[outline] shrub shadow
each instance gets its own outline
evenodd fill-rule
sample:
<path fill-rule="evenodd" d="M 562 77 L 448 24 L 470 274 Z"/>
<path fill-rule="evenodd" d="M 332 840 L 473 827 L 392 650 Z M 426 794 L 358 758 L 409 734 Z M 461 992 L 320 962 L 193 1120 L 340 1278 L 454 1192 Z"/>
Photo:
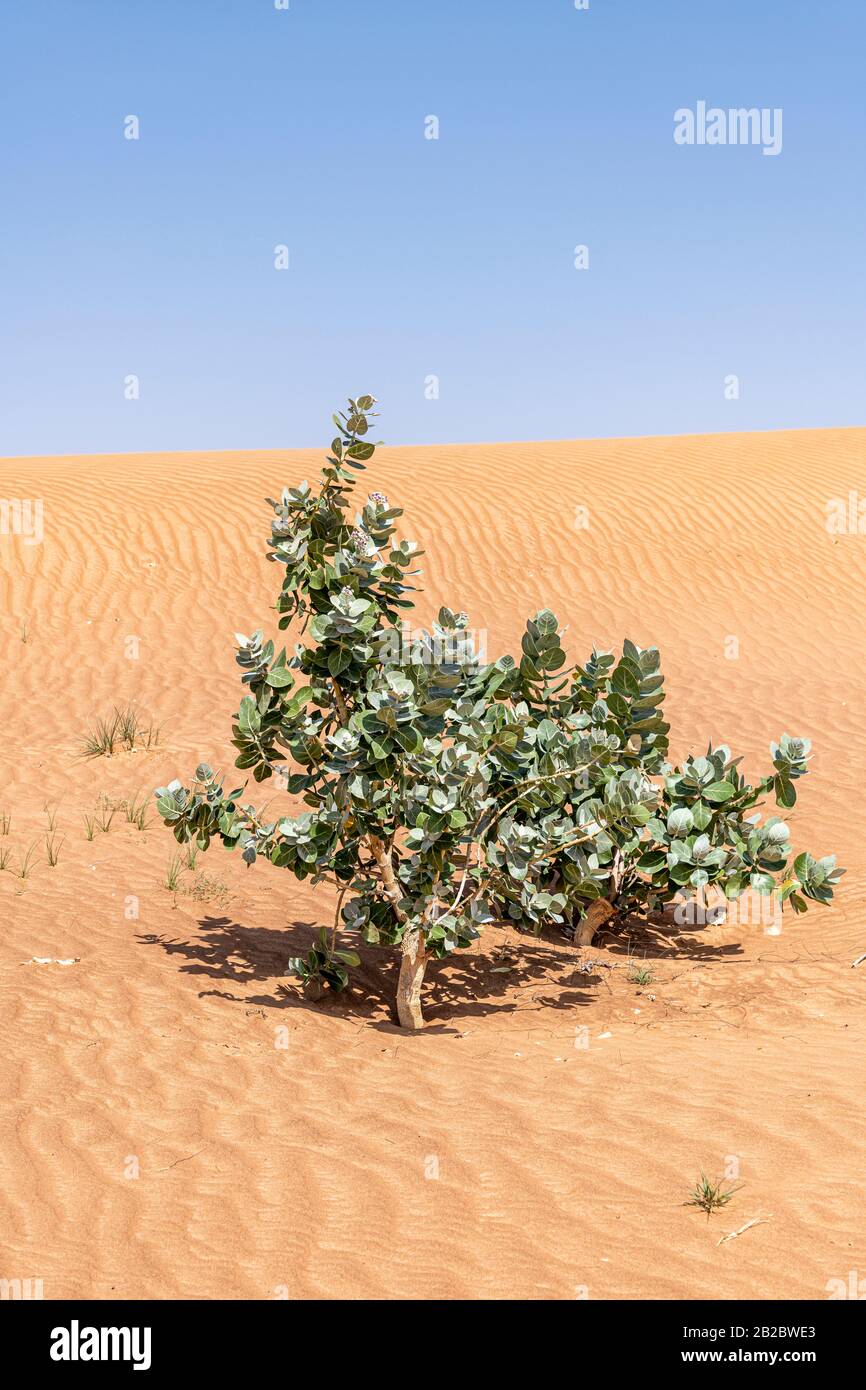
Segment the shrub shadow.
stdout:
<path fill-rule="evenodd" d="M 680 926 L 669 915 L 657 914 L 649 919 L 630 917 L 611 931 L 600 931 L 592 948 L 578 948 L 563 937 L 536 938 L 505 926 L 489 952 L 458 952 L 443 961 L 429 961 L 424 986 L 424 1007 L 428 1030 L 441 1031 L 463 1019 L 513 1013 L 530 1008 L 569 1010 L 592 1002 L 606 972 L 593 968 L 593 951 L 626 958 L 707 961 L 743 955 L 740 943 L 715 943 L 707 939 L 705 925 Z M 180 971 L 212 981 L 213 987 L 200 989 L 199 997 L 215 996 L 250 1007 L 326 1011 L 340 1017 L 362 1017 L 384 1030 L 397 1031 L 394 1004 L 398 959 L 396 951 L 352 943 L 362 960 L 352 971 L 348 988 L 337 996 L 327 989 L 320 1000 L 311 1002 L 288 974 L 288 959 L 308 953 L 321 924 L 300 919 L 281 929 L 247 926 L 229 916 L 205 916 L 198 920 L 199 936 L 187 940 L 155 934 L 138 934 L 139 944 L 157 946 L 180 962 Z M 260 983 L 268 987 L 258 992 L 248 987 Z"/>
<path fill-rule="evenodd" d="M 744 954 L 741 941 L 719 943 L 710 939 L 711 924 L 678 924 L 671 913 L 652 913 L 649 917 L 629 916 L 609 930 L 604 928 L 597 934 L 593 948 L 603 948 L 617 956 L 639 955 L 641 959 L 701 961 L 721 960 L 739 957 Z"/>
<path fill-rule="evenodd" d="M 181 972 L 213 981 L 213 988 L 201 988 L 199 997 L 214 996 L 249 1006 L 326 1010 L 341 1016 L 378 1017 L 377 1027 L 395 1027 L 394 997 L 398 964 L 397 951 L 352 943 L 362 960 L 351 972 L 351 985 L 338 996 L 326 990 L 321 1000 L 311 1003 L 287 974 L 288 959 L 308 952 L 321 924 L 299 920 L 282 929 L 247 926 L 229 916 L 208 916 L 198 920 L 200 934 L 190 940 L 143 932 L 136 937 L 141 945 L 157 946 L 179 962 Z M 600 976 L 579 972 L 580 952 L 569 943 L 528 938 L 508 930 L 508 939 L 496 942 L 489 954 L 459 952 L 442 961 L 430 960 L 424 985 L 425 1019 L 433 1026 L 470 1017 L 515 1012 L 529 1004 L 562 1009 L 591 1001 Z M 532 988 L 527 996 L 524 987 L 544 984 L 543 1000 Z M 265 991 L 248 990 L 258 982 L 272 986 Z"/>
<path fill-rule="evenodd" d="M 215 996 L 250 1006 L 277 1008 L 325 1008 L 341 1014 L 372 1013 L 389 1003 L 387 990 L 380 971 L 370 968 L 370 963 L 362 958 L 362 965 L 353 971 L 352 985 L 338 997 L 328 990 L 315 1005 L 305 998 L 299 986 L 287 972 L 290 957 L 305 955 L 311 947 L 322 924 L 298 920 L 281 929 L 246 926 L 228 916 L 206 916 L 198 920 L 200 936 L 186 940 L 154 934 L 138 934 L 140 944 L 160 946 L 168 956 L 180 958 L 180 972 L 247 987 L 258 982 L 274 982 L 272 993 L 235 992 L 230 988 L 202 988 L 199 997 Z"/>

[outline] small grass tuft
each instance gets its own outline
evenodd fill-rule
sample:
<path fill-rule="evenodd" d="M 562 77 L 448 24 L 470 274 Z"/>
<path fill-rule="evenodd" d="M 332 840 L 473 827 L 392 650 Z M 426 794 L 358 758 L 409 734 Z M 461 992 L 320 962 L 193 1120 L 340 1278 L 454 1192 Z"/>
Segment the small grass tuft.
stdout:
<path fill-rule="evenodd" d="M 120 740 L 125 748 L 130 752 L 139 746 L 147 749 L 158 744 L 160 729 L 151 722 L 146 724 L 134 706 L 130 704 L 121 710 L 115 709 L 115 713 Z"/>
<path fill-rule="evenodd" d="M 94 816 L 85 814 L 84 817 L 86 840 L 93 841 L 95 836 L 96 826 L 96 821 Z"/>
<path fill-rule="evenodd" d="M 12 816 L 10 812 L 0 811 L 0 835 L 7 836 L 10 832 L 12 824 Z"/>
<path fill-rule="evenodd" d="M 47 862 L 50 867 L 55 867 L 60 857 L 60 851 L 64 842 L 65 837 L 58 838 L 57 834 L 52 833 L 45 836 Z"/>
<path fill-rule="evenodd" d="M 706 1212 L 708 1220 L 713 1213 L 727 1206 L 735 1193 L 739 1190 L 739 1186 L 725 1189 L 723 1180 L 711 1181 L 702 1170 L 700 1178 L 693 1189 L 691 1197 L 684 1205 L 697 1207 Z"/>
<path fill-rule="evenodd" d="M 0 871 L 5 871 L 9 864 L 11 857 L 11 847 L 2 847 L 0 850 Z"/>
<path fill-rule="evenodd" d="M 182 876 L 185 871 L 183 860 L 183 856 L 179 853 L 175 853 L 170 858 L 168 862 L 164 884 L 167 889 L 172 892 L 179 891 Z"/>
<path fill-rule="evenodd" d="M 22 856 L 17 876 L 22 879 L 26 880 L 30 875 L 35 858 L 37 846 L 35 841 Z"/>
<path fill-rule="evenodd" d="M 89 758 L 113 755 L 118 747 L 132 752 L 137 748 L 148 750 L 159 745 L 162 728 L 151 720 L 146 722 L 132 702 L 121 708 L 115 706 L 112 715 L 107 718 L 98 718 L 85 736 L 82 743 L 82 757 Z"/>
<path fill-rule="evenodd" d="M 146 830 L 150 823 L 148 812 L 150 804 L 150 795 L 146 792 L 142 793 L 140 798 L 137 792 L 120 803 L 120 808 L 123 812 L 127 823 L 134 825 L 138 829 L 142 831 Z"/>
<path fill-rule="evenodd" d="M 642 966 L 632 965 L 629 969 L 627 976 L 628 981 L 639 986 L 646 986 L 653 983 L 654 977 L 650 969 Z"/>
<path fill-rule="evenodd" d="M 92 758 L 100 756 L 113 756 L 118 738 L 117 722 L 115 716 L 106 720 L 98 718 L 83 740 L 82 755 L 86 758 Z"/>

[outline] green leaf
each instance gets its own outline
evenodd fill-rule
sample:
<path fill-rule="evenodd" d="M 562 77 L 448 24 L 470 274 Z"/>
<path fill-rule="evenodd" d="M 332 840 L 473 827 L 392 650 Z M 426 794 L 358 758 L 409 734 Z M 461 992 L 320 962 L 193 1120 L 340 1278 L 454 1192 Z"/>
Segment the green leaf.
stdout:
<path fill-rule="evenodd" d="M 810 854 L 804 852 L 798 855 L 795 860 L 793 865 L 794 871 L 801 885 L 805 886 L 809 883 L 815 862 L 813 858 Z"/>
<path fill-rule="evenodd" d="M 666 863 L 666 855 L 664 851 L 660 850 L 653 850 L 645 853 L 637 860 L 637 868 L 643 872 L 653 874 L 664 868 Z"/>
<path fill-rule="evenodd" d="M 639 683 L 625 664 L 621 663 L 614 671 L 611 682 L 613 690 L 625 697 L 635 699 L 639 694 Z"/>
<path fill-rule="evenodd" d="M 342 646 L 338 646 L 331 649 L 328 655 L 328 669 L 331 675 L 336 678 L 351 664 L 352 656 L 351 650 Z"/>
<path fill-rule="evenodd" d="M 359 461 L 364 461 L 369 459 L 375 451 L 375 445 L 366 441 L 357 441 L 349 446 L 346 453 L 349 458 Z"/>
<path fill-rule="evenodd" d="M 255 701 L 247 695 L 241 702 L 238 713 L 238 724 L 242 732 L 246 734 L 258 733 L 261 727 L 261 719 Z"/>
<path fill-rule="evenodd" d="M 273 688 L 279 689 L 288 687 L 292 685 L 294 679 L 292 674 L 286 667 L 279 667 L 271 670 L 266 678 L 266 684 Z"/>
<path fill-rule="evenodd" d="M 724 781 L 718 781 L 702 789 L 702 795 L 704 799 L 712 803 L 721 803 L 729 799 L 734 795 L 736 790 L 730 782 Z"/>

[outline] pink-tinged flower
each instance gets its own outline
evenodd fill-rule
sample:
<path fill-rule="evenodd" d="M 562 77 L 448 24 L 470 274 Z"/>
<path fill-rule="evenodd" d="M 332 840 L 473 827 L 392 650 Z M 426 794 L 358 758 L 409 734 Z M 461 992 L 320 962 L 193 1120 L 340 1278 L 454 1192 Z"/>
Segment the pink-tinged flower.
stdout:
<path fill-rule="evenodd" d="M 350 543 L 359 554 L 368 556 L 375 551 L 375 546 L 369 534 L 362 527 L 355 527 L 352 531 L 349 540 Z"/>

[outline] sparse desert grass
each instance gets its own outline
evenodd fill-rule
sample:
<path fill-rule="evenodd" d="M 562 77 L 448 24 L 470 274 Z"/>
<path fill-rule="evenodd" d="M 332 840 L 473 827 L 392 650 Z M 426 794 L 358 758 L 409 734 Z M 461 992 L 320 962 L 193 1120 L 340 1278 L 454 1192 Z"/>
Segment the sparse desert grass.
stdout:
<path fill-rule="evenodd" d="M 60 851 L 66 837 L 59 837 L 53 832 L 45 836 L 46 854 L 47 860 L 49 867 L 55 867 L 60 857 Z"/>
<path fill-rule="evenodd" d="M 109 798 L 102 796 L 97 802 L 95 810 L 95 821 L 96 827 L 104 833 L 109 831 L 118 808 Z"/>
<path fill-rule="evenodd" d="M 654 979 L 652 971 L 647 967 L 634 964 L 629 967 L 627 976 L 627 980 L 631 983 L 641 986 L 646 986 L 652 984 Z"/>
<path fill-rule="evenodd" d="M 118 731 L 116 715 L 106 720 L 98 718 L 93 726 L 88 732 L 83 741 L 82 756 L 89 758 L 113 755 L 118 739 Z"/>
<path fill-rule="evenodd" d="M 217 902 L 224 903 L 229 898 L 229 889 L 224 879 L 201 871 L 196 874 L 191 882 L 185 882 L 186 876 L 194 871 L 196 855 L 191 855 L 187 853 L 175 852 L 170 858 L 166 867 L 164 886 L 173 893 L 182 893 L 197 902 Z"/>
<path fill-rule="evenodd" d="M 0 835 L 7 836 L 10 832 L 12 824 L 12 817 L 11 813 L 4 811 L 0 811 Z"/>
<path fill-rule="evenodd" d="M 159 744 L 161 728 L 150 719 L 147 723 L 131 703 L 121 710 L 114 709 L 118 720 L 118 727 L 120 739 L 123 746 L 130 751 L 137 747 L 148 749 Z"/>
<path fill-rule="evenodd" d="M 191 871 L 195 870 L 199 852 L 198 848 L 195 844 L 191 843 L 187 847 L 185 857 L 185 865 L 187 869 Z"/>
<path fill-rule="evenodd" d="M 112 756 L 118 749 L 133 751 L 138 748 L 148 750 L 160 743 L 161 727 L 150 720 L 146 721 L 131 702 L 122 707 L 115 706 L 111 715 L 106 718 L 97 718 L 83 739 L 81 755 L 86 758 L 102 756 Z"/>
<path fill-rule="evenodd" d="M 0 847 L 0 871 L 5 871 L 9 866 L 11 858 L 11 847 Z"/>
<path fill-rule="evenodd" d="M 97 800 L 92 814 L 84 813 L 85 836 L 88 841 L 93 841 L 97 830 L 107 833 L 119 808 L 123 803 L 115 803 L 109 798 L 103 794 Z"/>
<path fill-rule="evenodd" d="M 147 812 L 150 804 L 150 795 L 146 792 L 141 794 L 135 793 L 130 797 L 121 802 L 120 808 L 123 812 L 127 823 L 134 825 L 137 829 L 144 831 L 150 823 Z"/>
<path fill-rule="evenodd" d="M 17 875 L 20 879 L 25 879 L 29 878 L 35 860 L 37 845 L 35 841 L 22 855 Z"/>
<path fill-rule="evenodd" d="M 179 891 L 182 876 L 185 871 L 183 856 L 179 853 L 175 853 L 170 858 L 167 865 L 164 885 L 169 891 L 174 892 Z"/>
<path fill-rule="evenodd" d="M 726 1207 L 739 1187 L 725 1188 L 724 1180 L 711 1181 L 702 1170 L 699 1180 L 696 1183 L 690 1198 L 684 1205 L 695 1206 L 706 1212 L 708 1219 L 716 1211 Z"/>
<path fill-rule="evenodd" d="M 202 902 L 208 902 L 217 901 L 223 903 L 228 899 L 229 893 L 228 886 L 224 880 L 215 875 L 209 875 L 202 871 L 197 874 L 193 883 L 185 889 L 186 894 L 195 901 Z"/>
<path fill-rule="evenodd" d="M 58 807 L 45 802 L 43 809 L 47 818 L 48 828 L 49 832 L 53 833 L 56 829 Z"/>

